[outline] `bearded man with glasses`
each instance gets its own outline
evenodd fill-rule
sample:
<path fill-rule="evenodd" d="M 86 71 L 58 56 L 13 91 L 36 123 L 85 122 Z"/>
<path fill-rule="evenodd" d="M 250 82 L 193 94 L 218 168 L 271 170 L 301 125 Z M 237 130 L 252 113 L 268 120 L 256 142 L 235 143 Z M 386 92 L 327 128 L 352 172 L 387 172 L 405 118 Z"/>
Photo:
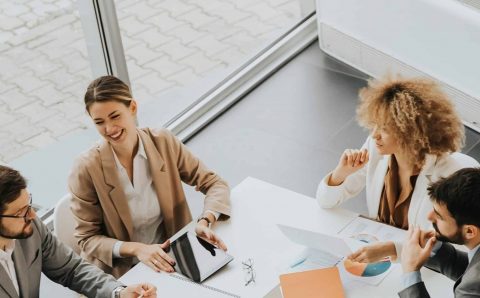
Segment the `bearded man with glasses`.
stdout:
<path fill-rule="evenodd" d="M 141 284 L 129 286 L 125 286 L 110 275 L 106 274 L 95 266 L 85 261 L 57 239 L 37 217 L 32 205 L 32 196 L 27 190 L 26 182 L 19 172 L 8 167 L 0 165 L 0 297 L 34 297 L 39 297 L 40 278 L 42 272 L 53 281 L 89 297 L 156 297 L 156 288 L 149 284 Z"/>

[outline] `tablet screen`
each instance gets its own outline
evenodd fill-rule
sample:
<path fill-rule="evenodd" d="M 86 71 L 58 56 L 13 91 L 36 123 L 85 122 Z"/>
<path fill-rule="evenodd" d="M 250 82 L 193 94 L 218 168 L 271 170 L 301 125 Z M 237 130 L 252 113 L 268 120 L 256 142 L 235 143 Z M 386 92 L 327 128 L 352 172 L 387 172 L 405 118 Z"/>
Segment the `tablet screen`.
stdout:
<path fill-rule="evenodd" d="M 201 282 L 228 263 L 234 258 L 221 249 L 200 238 L 195 233 L 187 232 L 171 243 L 169 254 L 176 262 L 174 269 L 178 272 L 197 282 Z"/>

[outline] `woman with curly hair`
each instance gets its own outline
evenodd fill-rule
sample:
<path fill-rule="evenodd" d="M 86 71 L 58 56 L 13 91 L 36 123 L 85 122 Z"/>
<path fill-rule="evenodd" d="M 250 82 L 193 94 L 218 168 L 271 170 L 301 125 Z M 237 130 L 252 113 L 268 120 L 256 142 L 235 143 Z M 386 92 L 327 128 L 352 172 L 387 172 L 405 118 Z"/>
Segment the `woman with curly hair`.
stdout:
<path fill-rule="evenodd" d="M 452 104 L 436 83 L 427 79 L 418 78 L 410 79 L 401 78 L 395 79 L 388 78 L 369 82 L 368 86 L 359 91 L 360 103 L 356 112 L 360 125 L 370 130 L 370 135 L 361 149 L 346 149 L 341 156 L 338 164 L 335 169 L 323 178 L 319 185 L 316 196 L 321 207 L 326 208 L 336 207 L 346 200 L 354 197 L 366 187 L 367 208 L 369 217 L 399 228 L 408 229 L 409 225 L 417 225 L 424 229 L 431 228 L 426 215 L 433 209 L 426 190 L 430 183 L 447 176 L 461 168 L 479 166 L 474 159 L 458 152 L 464 144 L 464 127 Z M 368 246 L 356 252 L 349 257 L 355 261 L 372 262 L 388 256 L 395 258 L 400 252 L 400 243 L 386 242 Z"/>

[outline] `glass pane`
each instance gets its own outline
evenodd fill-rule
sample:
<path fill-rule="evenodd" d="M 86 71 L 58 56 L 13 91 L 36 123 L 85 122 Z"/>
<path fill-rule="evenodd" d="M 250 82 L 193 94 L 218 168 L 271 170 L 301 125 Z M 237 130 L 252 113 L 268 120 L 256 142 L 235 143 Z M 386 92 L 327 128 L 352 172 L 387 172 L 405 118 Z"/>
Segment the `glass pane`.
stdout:
<path fill-rule="evenodd" d="M 157 0 L 145 1 L 115 0 L 119 22 L 133 93 L 137 100 L 141 103 L 140 108 L 150 101 L 161 101 L 162 111 L 157 111 L 159 124 L 165 123 L 179 113 L 232 72 L 284 33 L 314 9 L 303 8 L 302 3 L 309 3 L 314 1 L 284 0 L 227 0 L 223 1 L 211 0 Z"/>
<path fill-rule="evenodd" d="M 88 83 L 92 78 L 82 29 L 76 5 L 74 0 L 57 0 L 53 1 L 43 0 L 17 0 L 15 1 L 0 1 L 0 163 L 7 163 L 20 170 L 29 180 L 29 186 L 35 189 L 41 178 L 55 174 L 61 156 L 51 155 L 47 159 L 35 158 L 34 163 L 26 164 L 21 161 L 51 145 L 58 144 L 60 139 L 73 135 L 85 129 L 86 118 L 83 106 L 83 94 Z M 45 183 L 43 189 L 56 189 L 58 193 L 44 193 L 34 190 L 36 205 L 50 207 L 67 191 L 64 184 L 51 185 L 55 178 L 51 177 L 50 183 Z M 41 162 L 51 163 L 51 168 L 42 168 Z M 61 173 L 62 177 L 67 176 L 69 165 L 65 165 L 65 172 Z"/>

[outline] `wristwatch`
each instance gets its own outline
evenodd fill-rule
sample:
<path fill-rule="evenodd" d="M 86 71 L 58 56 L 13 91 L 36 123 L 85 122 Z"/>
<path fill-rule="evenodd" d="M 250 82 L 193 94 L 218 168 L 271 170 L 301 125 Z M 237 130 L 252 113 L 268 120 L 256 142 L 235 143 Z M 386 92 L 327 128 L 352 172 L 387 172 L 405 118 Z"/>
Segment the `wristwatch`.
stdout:
<path fill-rule="evenodd" d="M 121 291 L 125 289 L 127 287 L 121 286 L 116 288 L 115 288 L 113 292 L 113 297 L 116 298 L 120 298 L 121 292 Z"/>
<path fill-rule="evenodd" d="M 197 220 L 197 223 L 201 221 L 201 220 L 205 220 L 208 224 L 208 228 L 211 224 L 211 222 L 209 218 L 205 216 L 201 216 L 203 217 L 199 217 Z"/>

